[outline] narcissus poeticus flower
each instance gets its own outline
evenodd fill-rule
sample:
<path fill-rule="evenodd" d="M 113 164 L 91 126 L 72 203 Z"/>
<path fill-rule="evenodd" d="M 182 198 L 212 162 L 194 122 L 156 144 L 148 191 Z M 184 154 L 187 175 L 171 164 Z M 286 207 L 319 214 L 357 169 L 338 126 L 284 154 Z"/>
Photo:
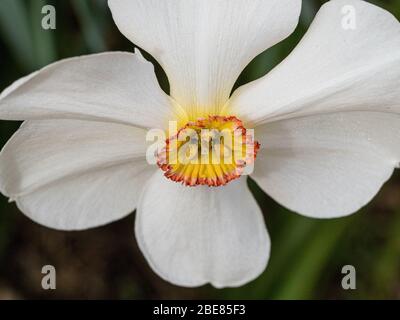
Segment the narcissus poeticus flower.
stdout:
<path fill-rule="evenodd" d="M 169 97 L 160 89 L 152 65 L 139 54 L 117 52 L 92 55 L 59 61 L 18 81 L 0 95 L 0 119 L 26 121 L 2 150 L 0 157 L 0 188 L 29 218 L 43 225 L 60 230 L 79 230 L 99 226 L 120 219 L 136 209 L 135 233 L 139 246 L 153 269 L 164 279 L 181 286 L 199 286 L 209 282 L 217 287 L 239 286 L 257 277 L 266 267 L 270 249 L 270 242 L 261 212 L 247 186 L 247 177 L 240 171 L 251 162 L 255 166 L 251 176 L 260 187 L 283 206 L 308 217 L 327 218 L 350 215 L 369 202 L 400 163 L 400 24 L 390 13 L 364 1 L 356 0 L 332 0 L 322 7 L 309 30 L 294 51 L 269 74 L 238 89 L 231 95 L 232 88 L 240 73 L 253 58 L 290 35 L 298 24 L 302 0 L 108 0 L 115 22 L 125 36 L 157 59 L 167 74 L 171 89 Z M 169 135 L 165 148 L 156 154 L 158 165 L 149 165 L 146 160 L 147 144 L 145 138 L 148 128 L 168 128 L 168 122 L 176 120 L 180 129 L 238 129 L 242 147 L 252 149 L 252 153 L 230 151 L 241 159 L 231 164 L 202 164 L 170 163 L 168 157 L 172 152 L 168 145 L 175 139 Z M 255 139 L 247 139 L 248 129 L 255 129 Z M 349 26 L 345 14 L 350 8 L 353 15 Z"/>

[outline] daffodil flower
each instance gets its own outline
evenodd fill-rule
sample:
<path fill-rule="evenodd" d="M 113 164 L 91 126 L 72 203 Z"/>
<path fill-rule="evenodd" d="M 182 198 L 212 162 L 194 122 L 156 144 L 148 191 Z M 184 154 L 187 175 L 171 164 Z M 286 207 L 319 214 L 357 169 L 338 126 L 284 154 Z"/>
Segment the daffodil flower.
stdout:
<path fill-rule="evenodd" d="M 345 216 L 355 212 L 371 200 L 400 162 L 400 24 L 389 12 L 361 0 L 331 0 L 322 7 L 307 33 L 294 51 L 269 74 L 230 93 L 241 72 L 254 57 L 289 36 L 297 26 L 302 0 L 108 0 L 116 24 L 127 38 L 153 56 L 165 70 L 170 83 L 170 96 L 159 88 L 152 64 L 137 53 L 112 52 L 72 58 L 55 63 L 14 83 L 0 95 L 0 118 L 6 120 L 25 120 L 23 124 L 2 150 L 0 157 L 0 189 L 31 219 L 47 227 L 63 230 L 80 230 L 100 226 L 122 218 L 136 209 L 135 235 L 140 247 L 150 265 L 163 279 L 178 285 L 192 287 L 210 283 L 216 287 L 240 286 L 257 277 L 266 267 L 270 252 L 270 241 L 261 212 L 247 185 L 247 176 L 242 175 L 238 165 L 170 164 L 165 153 L 158 153 L 158 165 L 149 165 L 146 159 L 148 144 L 145 138 L 148 129 L 157 128 L 167 129 L 169 121 L 177 121 L 181 128 L 230 128 L 255 129 L 255 141 L 243 143 L 254 147 L 257 155 L 251 177 L 262 189 L 283 206 L 309 217 L 328 218 Z M 353 15 L 349 26 L 346 21 L 349 8 Z"/>

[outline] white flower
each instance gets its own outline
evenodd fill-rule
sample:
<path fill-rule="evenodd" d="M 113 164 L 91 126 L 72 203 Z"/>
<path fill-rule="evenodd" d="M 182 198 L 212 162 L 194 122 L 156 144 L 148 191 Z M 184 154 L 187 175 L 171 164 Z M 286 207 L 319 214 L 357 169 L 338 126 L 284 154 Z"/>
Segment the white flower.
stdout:
<path fill-rule="evenodd" d="M 166 179 L 159 167 L 147 165 L 145 136 L 147 128 L 166 128 L 168 121 L 186 117 L 190 122 L 206 116 L 230 115 L 242 120 L 248 128 L 256 127 L 256 138 L 261 144 L 252 177 L 262 189 L 284 206 L 303 215 L 320 218 L 340 217 L 353 213 L 370 201 L 400 162 L 400 24 L 391 14 L 369 3 L 358 0 L 332 0 L 323 6 L 306 35 L 291 55 L 265 77 L 241 87 L 229 97 L 238 75 L 255 56 L 287 37 L 297 26 L 302 0 L 109 0 L 109 5 L 119 29 L 130 40 L 154 56 L 166 71 L 171 85 L 170 98 L 159 88 L 152 65 L 137 54 L 113 52 L 69 59 L 51 65 L 15 83 L 0 95 L 0 118 L 8 120 L 27 120 L 2 150 L 0 157 L 0 191 L 16 202 L 21 211 L 36 222 L 55 229 L 78 230 L 99 226 L 121 218 L 137 208 L 135 233 L 140 247 L 152 267 L 162 278 L 181 286 L 199 286 L 208 282 L 217 287 L 239 286 L 255 278 L 265 269 L 269 255 L 270 243 L 261 212 L 248 189 L 244 175 L 220 187 L 197 186 L 190 188 Z M 356 19 L 355 28 L 343 28 L 343 6 L 352 6 Z"/>

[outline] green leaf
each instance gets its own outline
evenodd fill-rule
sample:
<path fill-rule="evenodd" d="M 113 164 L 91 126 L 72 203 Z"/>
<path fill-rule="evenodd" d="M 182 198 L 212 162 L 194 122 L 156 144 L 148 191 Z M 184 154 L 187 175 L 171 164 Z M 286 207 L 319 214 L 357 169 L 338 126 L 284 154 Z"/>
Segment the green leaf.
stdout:
<path fill-rule="evenodd" d="M 315 297 L 314 289 L 317 289 L 317 283 L 321 278 L 325 268 L 332 255 L 338 241 L 349 224 L 352 218 L 344 218 L 336 220 L 319 221 L 317 230 L 303 247 L 299 259 L 291 263 L 291 271 L 286 274 L 279 289 L 272 298 L 279 299 L 310 299 Z"/>
<path fill-rule="evenodd" d="M 394 289 L 400 278 L 398 271 L 400 268 L 400 211 L 396 211 L 398 212 L 390 218 L 392 218 L 389 229 L 385 232 L 387 235 L 386 243 L 382 247 L 381 251 L 377 253 L 376 262 L 372 268 L 372 278 L 375 289 L 376 288 L 375 292 L 380 293 L 386 296 L 392 296 L 390 291 Z"/>
<path fill-rule="evenodd" d="M 96 22 L 94 11 L 89 5 L 89 1 L 76 0 L 72 0 L 72 4 L 78 16 L 81 25 L 85 40 L 89 49 L 93 52 L 106 51 L 106 44 L 104 40 L 100 24 Z"/>
<path fill-rule="evenodd" d="M 35 56 L 35 60 L 37 69 L 57 60 L 56 45 L 55 47 L 54 36 L 55 30 L 44 30 L 42 27 L 42 20 L 44 16 L 42 13 L 42 8 L 46 5 L 46 1 L 42 0 L 29 0 L 31 18 L 32 32 L 34 42 Z"/>
<path fill-rule="evenodd" d="M 35 69 L 34 46 L 28 18 L 27 9 L 22 0 L 0 0 L 0 33 L 20 66 L 28 71 Z"/>

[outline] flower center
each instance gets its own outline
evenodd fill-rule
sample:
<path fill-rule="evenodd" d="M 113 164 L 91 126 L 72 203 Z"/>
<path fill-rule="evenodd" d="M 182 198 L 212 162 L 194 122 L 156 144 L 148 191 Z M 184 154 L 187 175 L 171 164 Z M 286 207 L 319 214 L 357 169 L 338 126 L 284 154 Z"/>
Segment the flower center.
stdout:
<path fill-rule="evenodd" d="M 179 182 L 187 186 L 207 185 L 210 186 L 222 186 L 246 173 L 250 173 L 260 146 L 254 139 L 254 131 L 244 128 L 243 123 L 237 118 L 233 116 L 210 116 L 207 118 L 202 118 L 189 122 L 166 140 L 166 145 L 157 155 L 157 165 L 165 172 L 165 176 L 172 181 Z"/>

